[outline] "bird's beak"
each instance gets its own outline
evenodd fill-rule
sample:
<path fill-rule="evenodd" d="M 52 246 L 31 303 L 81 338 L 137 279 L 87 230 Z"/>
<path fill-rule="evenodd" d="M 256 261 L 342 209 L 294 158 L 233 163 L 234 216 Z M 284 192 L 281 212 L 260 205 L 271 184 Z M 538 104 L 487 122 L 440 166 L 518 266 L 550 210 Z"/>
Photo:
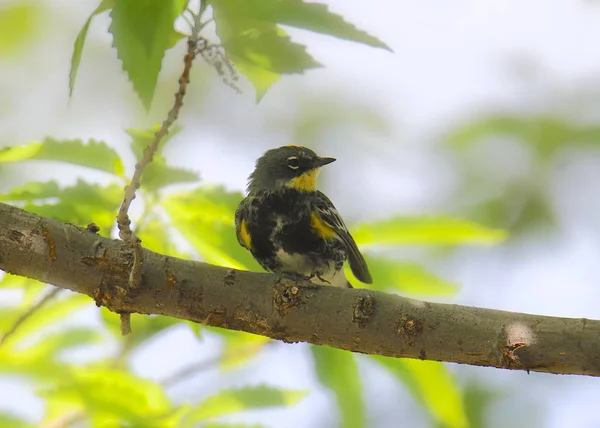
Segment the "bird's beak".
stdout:
<path fill-rule="evenodd" d="M 328 157 L 318 157 L 315 161 L 315 167 L 318 168 L 336 161 L 336 158 Z"/>

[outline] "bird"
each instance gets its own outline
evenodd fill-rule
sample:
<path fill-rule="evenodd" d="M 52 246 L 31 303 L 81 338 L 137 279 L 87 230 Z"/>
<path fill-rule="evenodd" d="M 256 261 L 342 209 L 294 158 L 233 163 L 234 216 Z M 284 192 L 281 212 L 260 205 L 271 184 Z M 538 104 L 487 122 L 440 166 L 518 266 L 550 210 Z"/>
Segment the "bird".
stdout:
<path fill-rule="evenodd" d="M 322 167 L 336 161 L 335 157 L 320 157 L 312 150 L 304 146 L 289 145 L 267 150 L 256 162 L 255 168 L 248 178 L 247 195 L 239 204 L 235 213 L 235 226 L 238 243 L 249 251 L 261 266 L 267 271 L 282 275 L 301 276 L 317 284 L 352 288 L 345 275 L 343 267 L 346 259 L 354 276 L 363 283 L 372 284 L 372 278 L 365 260 L 337 209 L 328 197 L 317 189 L 317 177 Z"/>

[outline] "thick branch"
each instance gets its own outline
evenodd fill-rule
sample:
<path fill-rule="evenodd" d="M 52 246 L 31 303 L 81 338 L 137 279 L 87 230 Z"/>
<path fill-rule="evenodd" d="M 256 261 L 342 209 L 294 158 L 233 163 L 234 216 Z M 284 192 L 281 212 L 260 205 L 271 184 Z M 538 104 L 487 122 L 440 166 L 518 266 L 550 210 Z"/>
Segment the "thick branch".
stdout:
<path fill-rule="evenodd" d="M 302 341 L 365 353 L 443 361 L 520 370 L 600 376 L 600 321 L 549 317 L 453 305 L 424 302 L 375 291 L 360 289 L 342 289 L 279 281 L 275 275 L 232 270 L 194 261 L 177 259 L 144 250 L 143 281 L 139 288 L 128 290 L 128 277 L 133 259 L 132 248 L 121 241 L 101 237 L 86 229 L 45 218 L 0 203 L 0 270 L 33 278 L 89 295 L 99 304 L 118 312 L 166 315 L 220 327 L 250 332 L 289 342 Z"/>

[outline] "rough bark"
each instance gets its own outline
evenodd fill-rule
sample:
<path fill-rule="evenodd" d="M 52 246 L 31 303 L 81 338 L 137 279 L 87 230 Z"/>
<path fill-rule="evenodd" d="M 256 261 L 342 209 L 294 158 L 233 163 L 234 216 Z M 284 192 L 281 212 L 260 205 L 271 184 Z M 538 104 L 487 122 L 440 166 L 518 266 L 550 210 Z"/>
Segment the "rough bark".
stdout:
<path fill-rule="evenodd" d="M 144 249 L 143 281 L 140 287 L 132 290 L 127 287 L 133 256 L 132 247 L 123 242 L 99 236 L 93 231 L 32 214 L 12 206 L 0 204 L 0 270 L 32 278 L 85 294 L 116 312 L 166 315 L 214 326 L 250 332 L 289 342 L 308 342 L 364 353 L 442 361 L 503 368 L 564 374 L 600 375 L 600 321 L 541 316 L 448 304 L 431 303 L 366 289 L 343 289 L 291 282 L 271 274 L 240 271 L 166 256 Z"/>

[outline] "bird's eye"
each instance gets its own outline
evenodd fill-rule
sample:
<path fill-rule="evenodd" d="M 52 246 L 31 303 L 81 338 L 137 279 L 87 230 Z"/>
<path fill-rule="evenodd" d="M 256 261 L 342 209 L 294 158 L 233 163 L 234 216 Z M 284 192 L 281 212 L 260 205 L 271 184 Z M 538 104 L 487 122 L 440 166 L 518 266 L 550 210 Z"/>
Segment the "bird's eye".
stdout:
<path fill-rule="evenodd" d="M 293 156 L 287 159 L 288 163 L 288 167 L 295 170 L 299 168 L 299 161 L 297 157 Z"/>

